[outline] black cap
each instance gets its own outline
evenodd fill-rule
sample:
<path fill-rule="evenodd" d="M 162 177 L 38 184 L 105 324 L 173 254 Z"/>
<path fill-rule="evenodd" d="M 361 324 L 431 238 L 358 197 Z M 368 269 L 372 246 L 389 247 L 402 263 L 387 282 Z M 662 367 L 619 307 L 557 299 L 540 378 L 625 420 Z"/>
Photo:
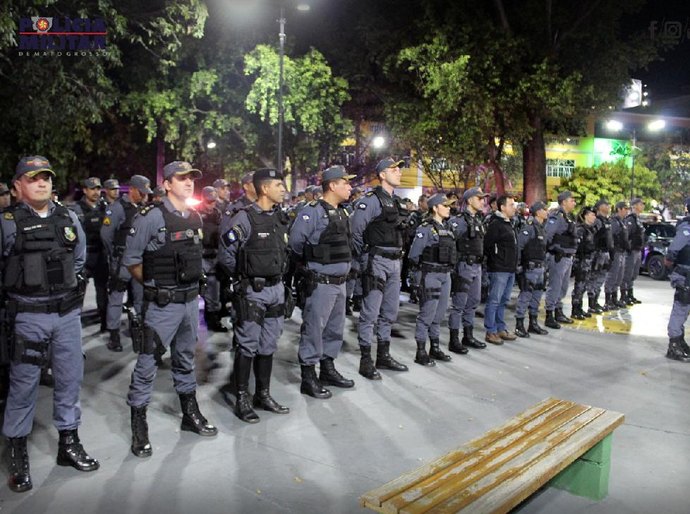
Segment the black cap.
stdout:
<path fill-rule="evenodd" d="M 548 209 L 545 203 L 541 201 L 536 201 L 531 205 L 530 209 L 530 213 L 534 215 L 535 214 L 540 210 L 544 209 L 544 210 Z"/>
<path fill-rule="evenodd" d="M 346 170 L 343 166 L 339 165 L 334 165 L 323 171 L 322 178 L 322 182 L 327 181 L 341 179 L 352 180 L 350 179 L 356 178 L 356 175 L 348 174 Z"/>
<path fill-rule="evenodd" d="M 430 209 L 435 206 L 440 205 L 450 206 L 454 204 L 457 200 L 447 198 L 445 194 L 441 193 L 437 193 L 432 196 L 428 200 L 428 208 Z"/>
<path fill-rule="evenodd" d="M 593 213 L 594 215 L 595 211 L 592 208 L 588 206 L 584 206 L 579 214 L 584 218 L 585 215 L 589 213 Z"/>
<path fill-rule="evenodd" d="M 639 198 L 633 198 L 630 204 L 632 206 L 636 205 L 637 204 L 643 204 L 644 202 L 642 199 L 638 197 Z"/>
<path fill-rule="evenodd" d="M 96 177 L 89 177 L 82 182 L 83 187 L 86 188 L 93 189 L 98 188 L 102 188 L 102 185 L 100 179 Z"/>
<path fill-rule="evenodd" d="M 253 184 L 258 193 L 260 183 L 266 180 L 283 180 L 283 176 L 276 170 L 272 168 L 263 168 L 256 170 L 253 174 Z"/>
<path fill-rule="evenodd" d="M 557 199 L 558 203 L 562 203 L 565 199 L 573 198 L 573 194 L 571 191 L 567 190 L 558 194 L 558 195 Z"/>
<path fill-rule="evenodd" d="M 603 205 L 610 205 L 610 203 L 604 198 L 600 198 L 594 205 L 594 209 L 597 210 Z"/>
<path fill-rule="evenodd" d="M 399 167 L 404 164 L 404 160 L 396 160 L 391 157 L 380 160 L 377 164 L 376 169 L 376 173 L 378 174 L 389 168 Z"/>
<path fill-rule="evenodd" d="M 615 204 L 615 208 L 616 210 L 627 209 L 629 208 L 628 203 L 625 201 L 620 201 Z"/>

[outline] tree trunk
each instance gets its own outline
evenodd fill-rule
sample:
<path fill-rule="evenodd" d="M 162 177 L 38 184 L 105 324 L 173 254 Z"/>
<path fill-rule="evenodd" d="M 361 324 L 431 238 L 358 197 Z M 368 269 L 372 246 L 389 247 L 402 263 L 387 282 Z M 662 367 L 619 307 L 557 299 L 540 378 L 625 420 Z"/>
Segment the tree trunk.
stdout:
<path fill-rule="evenodd" d="M 523 146 L 523 193 L 524 201 L 529 205 L 538 200 L 546 201 L 546 160 L 543 123 L 541 117 L 534 114 L 530 116 L 530 124 L 533 130 L 531 137 Z"/>
<path fill-rule="evenodd" d="M 499 196 L 505 194 L 505 175 L 501 167 L 495 162 L 490 162 L 489 167 L 493 170 L 494 180 L 496 188 L 496 195 Z"/>

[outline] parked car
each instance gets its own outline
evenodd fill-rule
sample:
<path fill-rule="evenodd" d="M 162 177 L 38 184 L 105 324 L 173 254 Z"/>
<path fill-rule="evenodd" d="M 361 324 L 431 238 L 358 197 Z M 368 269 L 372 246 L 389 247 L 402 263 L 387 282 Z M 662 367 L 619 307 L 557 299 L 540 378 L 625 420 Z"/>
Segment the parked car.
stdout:
<path fill-rule="evenodd" d="M 668 247 L 675 234 L 675 225 L 665 222 L 644 222 L 647 245 L 642 249 L 641 266 L 641 271 L 647 273 L 652 278 L 656 280 L 666 280 L 669 271 L 664 262 Z"/>

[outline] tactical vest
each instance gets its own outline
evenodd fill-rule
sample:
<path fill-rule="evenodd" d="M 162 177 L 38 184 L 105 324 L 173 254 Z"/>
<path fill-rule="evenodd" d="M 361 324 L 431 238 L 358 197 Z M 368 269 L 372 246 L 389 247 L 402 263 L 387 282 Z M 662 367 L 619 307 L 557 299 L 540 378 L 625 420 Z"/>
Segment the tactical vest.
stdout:
<path fill-rule="evenodd" d="M 690 244 L 684 246 L 678 254 L 675 260 L 675 264 L 690 267 Z M 690 228 L 690 215 L 681 220 L 678 224 L 676 228 L 676 233 L 679 233 L 681 230 Z M 685 223 L 685 227 L 681 226 Z"/>
<path fill-rule="evenodd" d="M 581 226 L 581 240 L 578 245 L 577 254 L 580 256 L 585 257 L 591 255 L 595 251 L 596 247 L 594 239 L 594 226 L 589 226 L 583 223 Z"/>
<path fill-rule="evenodd" d="M 139 207 L 133 203 L 118 199 L 124 210 L 125 218 L 120 226 L 115 231 L 113 242 L 113 250 L 116 255 L 123 253 L 125 248 L 127 237 L 133 225 L 133 220 L 135 216 L 139 211 Z"/>
<path fill-rule="evenodd" d="M 287 258 L 287 219 L 280 210 L 276 209 L 271 213 L 259 212 L 253 207 L 246 208 L 251 228 L 251 233 L 248 239 L 241 245 L 238 256 L 238 271 L 244 278 L 278 278 L 285 272 Z"/>
<path fill-rule="evenodd" d="M 521 254 L 523 266 L 526 266 L 530 263 L 544 263 L 546 252 L 546 240 L 544 227 L 542 223 L 532 221 L 527 224 L 533 227 L 536 233 L 535 237 L 531 238 L 525 245 Z"/>
<path fill-rule="evenodd" d="M 575 223 L 562 211 L 558 211 L 555 217 L 562 216 L 568 224 L 566 231 L 560 234 L 555 234 L 553 238 L 553 243 L 557 244 L 564 249 L 577 249 L 577 239 Z"/>
<path fill-rule="evenodd" d="M 639 219 L 637 215 L 631 214 L 625 218 L 630 218 L 633 222 L 628 233 L 628 236 L 631 250 L 641 250 L 644 245 L 644 227 Z"/>
<path fill-rule="evenodd" d="M 617 223 L 620 227 L 618 233 L 613 235 L 614 248 L 619 251 L 625 251 L 629 249 L 629 244 L 627 228 L 626 226 L 620 218 L 615 215 L 612 219 L 612 224 Z"/>
<path fill-rule="evenodd" d="M 306 261 L 324 264 L 347 262 L 352 261 L 352 255 L 350 245 L 351 236 L 348 216 L 345 210 L 341 208 L 335 208 L 321 199 L 319 202 L 328 215 L 329 222 L 326 228 L 321 234 L 317 245 L 311 245 L 307 243 L 304 248 L 304 257 Z"/>
<path fill-rule="evenodd" d="M 221 219 L 221 212 L 218 208 L 214 207 L 209 211 L 199 213 L 201 217 L 203 225 L 203 237 L 202 241 L 203 251 L 203 257 L 207 259 L 213 259 L 217 256 L 219 244 L 219 231 Z"/>
<path fill-rule="evenodd" d="M 483 258 L 483 242 L 486 231 L 486 227 L 477 214 L 473 216 L 467 211 L 463 211 L 462 215 L 467 225 L 467 232 L 461 237 L 456 240 L 457 255 L 461 258 L 472 256 L 479 258 Z"/>
<path fill-rule="evenodd" d="M 452 232 L 436 222 L 432 221 L 430 222 L 424 222 L 421 226 L 426 226 L 431 225 L 433 231 L 437 233 L 439 237 L 438 241 L 424 248 L 421 257 L 421 262 L 433 264 L 445 264 L 453 267 L 457 260 L 457 254 L 456 250 L 455 239 Z"/>
<path fill-rule="evenodd" d="M 101 205 L 97 203 L 96 207 L 92 207 L 82 200 L 79 204 L 82 211 L 82 219 L 80 219 L 85 233 L 86 239 L 87 254 L 92 254 L 101 252 L 102 246 L 100 235 L 100 231 L 104 215 L 104 210 Z"/>
<path fill-rule="evenodd" d="M 600 226 L 594 236 L 595 242 L 595 246 L 598 251 L 609 251 L 613 250 L 614 246 L 610 219 L 598 214 L 597 217 L 600 222 Z"/>
<path fill-rule="evenodd" d="M 380 215 L 373 219 L 367 226 L 363 235 L 364 242 L 370 247 L 391 247 L 402 248 L 403 244 L 403 223 L 401 223 L 401 215 L 405 215 L 398 203 L 397 199 L 393 198 L 383 191 L 382 186 L 377 186 L 372 193 L 367 193 L 368 196 L 375 195 L 380 202 L 382 211 Z"/>
<path fill-rule="evenodd" d="M 198 283 L 202 276 L 202 219 L 196 211 L 191 211 L 189 217 L 185 218 L 170 212 L 164 203 L 157 207 L 163 215 L 165 226 L 165 243 L 155 251 L 145 251 L 143 257 L 143 277 L 146 282 L 154 279 L 156 286 L 169 287 L 180 287 L 190 286 Z M 142 211 L 142 215 L 148 215 L 148 211 Z"/>
<path fill-rule="evenodd" d="M 58 293 L 73 291 L 77 286 L 74 252 L 78 242 L 78 233 L 66 207 L 57 204 L 53 213 L 44 219 L 36 215 L 26 208 L 7 209 L 5 216 L 12 212 L 16 226 L 16 240 L 9 256 L 5 259 L 3 284 L 5 291 L 19 295 L 43 297 Z"/>

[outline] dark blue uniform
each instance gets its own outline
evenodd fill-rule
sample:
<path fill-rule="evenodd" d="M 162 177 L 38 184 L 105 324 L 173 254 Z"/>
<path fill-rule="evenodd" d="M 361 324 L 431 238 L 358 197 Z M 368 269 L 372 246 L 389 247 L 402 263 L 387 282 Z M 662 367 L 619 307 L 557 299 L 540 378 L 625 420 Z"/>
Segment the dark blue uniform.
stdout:
<path fill-rule="evenodd" d="M 671 286 L 675 288 L 674 302 L 668 325 L 668 335 L 670 340 L 667 357 L 684 362 L 690 362 L 690 349 L 684 339 L 684 325 L 690 312 L 690 216 L 686 216 L 676 227 L 676 234 L 668 248 L 666 259 L 675 266 L 670 276 Z"/>

